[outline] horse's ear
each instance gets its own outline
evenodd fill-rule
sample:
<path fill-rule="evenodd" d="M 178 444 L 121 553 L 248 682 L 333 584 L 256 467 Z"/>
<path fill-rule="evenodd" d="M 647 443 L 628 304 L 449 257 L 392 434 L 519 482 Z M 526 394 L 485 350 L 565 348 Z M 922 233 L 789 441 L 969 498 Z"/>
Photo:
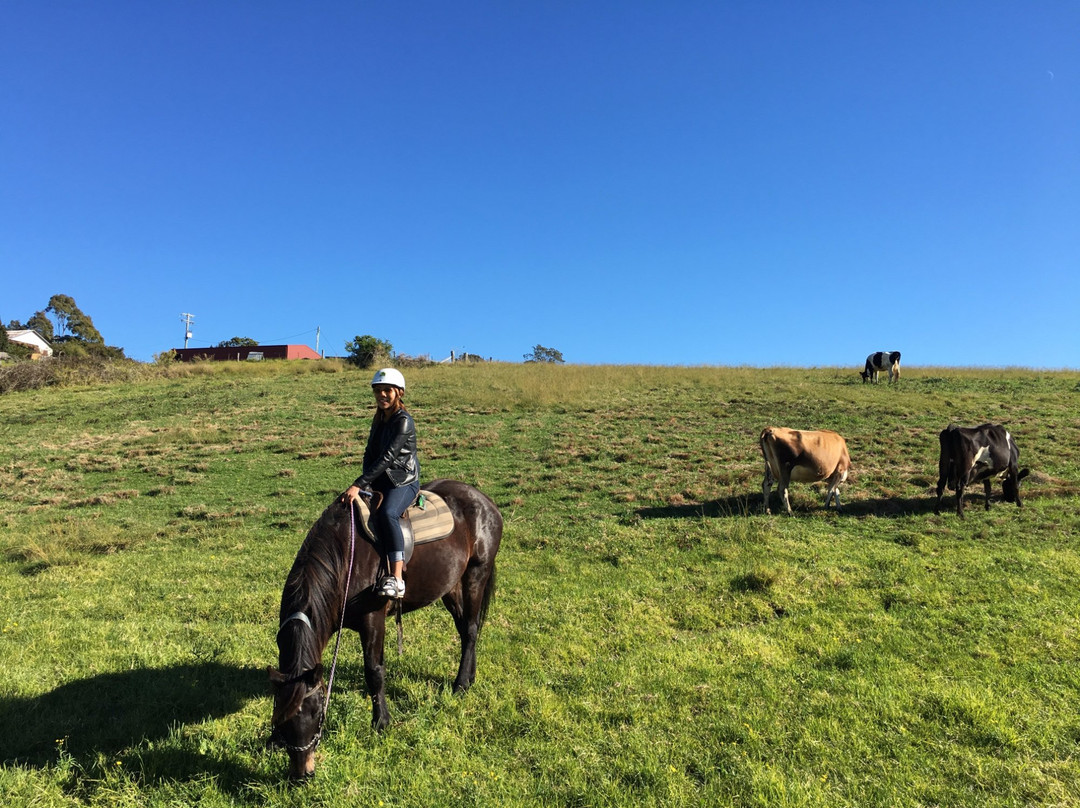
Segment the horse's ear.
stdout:
<path fill-rule="evenodd" d="M 1017 480 L 1021 480 L 1028 476 L 1031 469 L 1025 468 L 1018 473 Z"/>

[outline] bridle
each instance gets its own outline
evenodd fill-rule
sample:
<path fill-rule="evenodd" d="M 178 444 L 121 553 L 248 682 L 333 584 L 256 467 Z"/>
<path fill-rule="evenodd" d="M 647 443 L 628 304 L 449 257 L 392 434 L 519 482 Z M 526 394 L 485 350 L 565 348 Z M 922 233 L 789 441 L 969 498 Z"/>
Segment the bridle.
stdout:
<path fill-rule="evenodd" d="M 299 746 L 288 743 L 281 734 L 279 726 L 272 729 L 271 739 L 290 753 L 305 753 L 318 747 L 321 740 L 326 711 L 326 702 L 324 702 L 323 710 L 320 717 L 318 728 L 309 742 L 303 746 Z M 322 683 L 308 690 L 301 702 L 322 691 Z"/>
<path fill-rule="evenodd" d="M 321 740 L 334 680 L 347 603 L 355 552 L 355 513 L 352 503 L 349 501 L 350 524 L 349 561 L 347 567 L 347 574 L 341 613 L 329 677 L 325 689 L 326 693 L 316 732 L 308 743 L 302 746 L 298 746 L 287 743 L 281 736 L 277 727 L 273 728 L 271 737 L 277 736 L 279 742 L 289 753 L 304 753 L 317 748 Z M 309 617 L 303 612 L 298 611 L 291 614 L 282 621 L 279 627 L 279 633 L 289 621 L 297 620 L 306 625 L 311 631 L 315 630 Z M 322 684 L 320 683 L 305 693 L 301 703 L 322 690 Z M 302 673 L 285 683 L 294 683 L 300 679 Z"/>

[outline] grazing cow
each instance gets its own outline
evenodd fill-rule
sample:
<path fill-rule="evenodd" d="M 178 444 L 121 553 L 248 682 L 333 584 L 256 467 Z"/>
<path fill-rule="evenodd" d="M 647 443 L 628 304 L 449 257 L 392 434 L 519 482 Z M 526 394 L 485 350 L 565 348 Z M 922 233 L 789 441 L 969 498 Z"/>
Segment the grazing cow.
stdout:
<path fill-rule="evenodd" d="M 898 381 L 900 376 L 899 365 L 901 355 L 899 351 L 885 352 L 880 351 L 869 355 L 866 359 L 865 368 L 860 374 L 864 382 L 876 382 L 878 373 L 888 369 L 890 382 Z"/>
<path fill-rule="evenodd" d="M 789 481 L 808 482 L 825 481 L 828 486 L 825 502 L 826 510 L 831 499 L 835 497 L 836 509 L 840 510 L 838 486 L 846 480 L 851 464 L 844 437 L 832 431 L 801 431 L 778 427 L 766 427 L 761 433 L 759 444 L 765 460 L 765 474 L 762 487 L 765 512 L 770 514 L 769 499 L 771 483 L 776 479 L 781 500 L 788 514 L 792 514 L 788 491 Z"/>
<path fill-rule="evenodd" d="M 945 485 L 956 492 L 956 507 L 958 516 L 963 517 L 963 498 L 965 486 L 980 481 L 984 481 L 985 509 L 990 509 L 991 486 L 992 478 L 1002 479 L 1003 498 L 1007 502 L 1014 502 L 1021 508 L 1019 488 L 1020 481 L 1029 474 L 1029 469 L 1018 470 L 1019 456 L 1018 449 L 1009 432 L 1003 426 L 986 423 L 972 429 L 951 425 L 939 434 L 940 448 L 939 475 L 935 513 L 939 513 Z"/>

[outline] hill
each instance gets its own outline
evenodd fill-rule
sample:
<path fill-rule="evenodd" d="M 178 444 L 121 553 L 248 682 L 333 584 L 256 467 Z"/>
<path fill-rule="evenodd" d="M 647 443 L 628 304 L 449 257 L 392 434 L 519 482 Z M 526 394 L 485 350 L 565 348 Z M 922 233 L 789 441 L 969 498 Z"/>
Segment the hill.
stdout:
<path fill-rule="evenodd" d="M 394 724 L 386 735 L 372 734 L 357 635 L 346 633 L 316 781 L 299 790 L 284 784 L 284 756 L 263 749 L 271 711 L 265 666 L 276 663 L 274 639 L 281 586 L 307 528 L 356 475 L 371 413 L 368 374 L 337 363 L 264 363 L 198 367 L 173 376 L 0 395 L 0 659 L 0 800 L 6 805 L 718 805 L 969 806 L 1066 805 L 1080 800 L 1080 668 L 1080 467 L 1080 373 L 907 367 L 899 387 L 861 385 L 856 369 L 679 368 L 466 364 L 411 369 L 407 402 L 416 419 L 424 478 L 451 477 L 478 485 L 496 500 L 506 520 L 496 598 L 480 641 L 477 683 L 463 699 L 450 696 L 457 642 L 449 616 L 438 606 L 405 617 L 403 655 L 388 647 L 388 696 Z M 932 512 L 939 430 L 988 421 L 1007 424 L 1033 474 L 1023 485 L 1024 508 L 971 496 L 966 520 Z M 855 471 L 841 491 L 844 513 L 824 512 L 820 486 L 792 485 L 794 517 L 762 515 L 759 433 L 765 424 L 836 430 L 847 437 Z"/>

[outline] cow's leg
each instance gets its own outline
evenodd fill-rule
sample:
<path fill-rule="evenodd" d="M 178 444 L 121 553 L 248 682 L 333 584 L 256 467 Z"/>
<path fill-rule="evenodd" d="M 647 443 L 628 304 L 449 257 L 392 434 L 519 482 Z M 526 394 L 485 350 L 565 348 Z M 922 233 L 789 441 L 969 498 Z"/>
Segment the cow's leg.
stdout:
<path fill-rule="evenodd" d="M 987 477 L 984 481 L 984 489 L 985 499 L 984 504 L 985 510 L 990 510 L 991 490 L 991 478 Z"/>
<path fill-rule="evenodd" d="M 825 504 L 826 511 L 828 508 L 831 500 L 835 500 L 835 506 L 838 513 L 841 509 L 838 491 L 838 487 L 830 484 L 826 491 Z"/>
<path fill-rule="evenodd" d="M 1022 507 L 1019 488 L 1021 480 L 1028 476 L 1029 470 L 1025 468 L 1013 474 L 1014 485 L 1013 492 L 1015 499 L 1015 503 L 1018 508 Z"/>
<path fill-rule="evenodd" d="M 825 508 L 828 509 L 830 500 L 835 500 L 835 506 L 838 513 L 841 511 L 841 507 L 838 488 L 841 482 L 841 474 L 835 473 L 826 480 L 828 486 L 825 501 Z"/>
<path fill-rule="evenodd" d="M 963 510 L 963 502 L 964 490 L 966 483 L 965 475 L 963 476 L 959 476 L 956 482 L 956 496 L 957 500 L 956 504 L 958 517 L 963 518 L 964 515 Z"/>
<path fill-rule="evenodd" d="M 937 496 L 934 508 L 935 514 L 940 514 L 940 510 L 944 492 L 947 483 L 949 470 L 949 461 L 946 456 L 942 456 L 939 461 L 939 478 L 936 491 Z"/>
<path fill-rule="evenodd" d="M 778 485 L 778 490 L 782 502 L 788 515 L 794 515 L 790 504 L 789 495 L 789 488 L 791 469 L 783 465 L 780 470 L 780 479 Z"/>
<path fill-rule="evenodd" d="M 770 491 L 773 480 L 770 467 L 768 462 L 765 463 L 765 472 L 762 487 L 764 512 L 767 514 L 771 514 L 769 503 Z"/>

